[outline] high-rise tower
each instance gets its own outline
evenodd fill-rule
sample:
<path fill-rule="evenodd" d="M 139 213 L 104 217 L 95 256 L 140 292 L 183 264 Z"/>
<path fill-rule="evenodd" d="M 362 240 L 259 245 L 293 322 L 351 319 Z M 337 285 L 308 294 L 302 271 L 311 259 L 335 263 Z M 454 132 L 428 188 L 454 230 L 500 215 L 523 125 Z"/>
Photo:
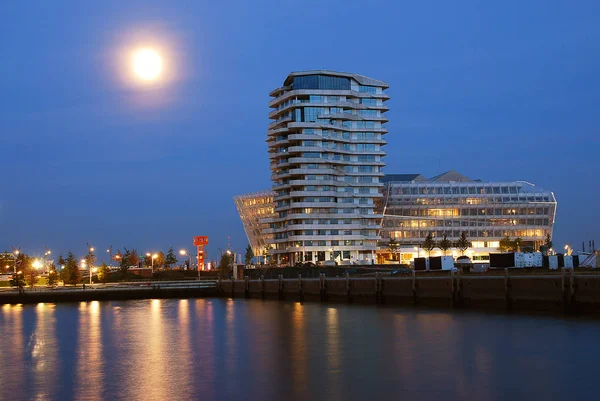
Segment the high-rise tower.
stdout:
<path fill-rule="evenodd" d="M 272 121 L 268 126 L 267 139 L 271 166 L 276 217 L 261 220 L 270 225 L 266 232 L 273 235 L 271 255 L 280 263 L 289 264 L 306 261 L 319 262 L 334 260 L 339 263 L 359 261 L 367 263 L 374 258 L 382 216 L 375 213 L 375 203 L 380 194 L 383 161 L 387 118 L 383 115 L 388 109 L 384 104 L 390 97 L 383 91 L 389 87 L 387 83 L 356 74 L 320 70 L 291 73 L 285 80 L 283 86 L 272 91 L 269 117 Z"/>

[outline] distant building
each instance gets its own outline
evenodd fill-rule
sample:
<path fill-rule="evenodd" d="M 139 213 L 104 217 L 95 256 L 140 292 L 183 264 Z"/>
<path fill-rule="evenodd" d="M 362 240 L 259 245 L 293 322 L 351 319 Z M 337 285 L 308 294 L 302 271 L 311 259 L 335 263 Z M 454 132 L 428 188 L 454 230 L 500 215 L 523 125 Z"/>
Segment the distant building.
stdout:
<path fill-rule="evenodd" d="M 537 250 L 543 243 L 547 235 L 552 235 L 557 203 L 553 193 L 523 181 L 505 182 L 485 182 L 478 180 L 472 180 L 454 171 L 450 171 L 429 179 L 417 174 L 409 175 L 399 175 L 391 174 L 384 177 L 383 199 L 380 206 L 384 215 L 380 246 L 380 253 L 386 253 L 385 244 L 391 238 L 395 238 L 400 245 L 400 252 L 404 254 L 404 259 L 409 260 L 417 254 L 424 256 L 423 250 L 419 249 L 428 233 L 438 240 L 445 234 L 452 241 L 458 240 L 462 232 L 466 232 L 473 245 L 468 254 L 482 260 L 490 252 L 496 251 L 502 238 L 508 236 L 514 239 L 518 237 L 522 239 L 522 250 Z M 433 254 L 441 253 L 436 250 Z"/>

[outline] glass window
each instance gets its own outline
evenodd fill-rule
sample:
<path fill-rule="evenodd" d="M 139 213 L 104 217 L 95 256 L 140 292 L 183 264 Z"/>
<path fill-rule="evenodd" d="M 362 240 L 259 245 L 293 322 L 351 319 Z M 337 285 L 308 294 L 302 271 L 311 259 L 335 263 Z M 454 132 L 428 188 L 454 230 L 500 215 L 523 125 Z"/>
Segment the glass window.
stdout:
<path fill-rule="evenodd" d="M 350 90 L 350 79 L 348 78 L 330 76 L 320 75 L 308 75 L 304 76 L 298 76 L 293 79 L 293 90 L 304 89 L 319 89 L 342 90 Z"/>
<path fill-rule="evenodd" d="M 378 117 L 378 111 L 376 110 L 360 110 L 360 116 L 367 117 Z"/>
<path fill-rule="evenodd" d="M 371 86 L 366 86 L 360 85 L 359 88 L 359 92 L 365 93 L 376 94 L 377 90 L 377 87 Z"/>

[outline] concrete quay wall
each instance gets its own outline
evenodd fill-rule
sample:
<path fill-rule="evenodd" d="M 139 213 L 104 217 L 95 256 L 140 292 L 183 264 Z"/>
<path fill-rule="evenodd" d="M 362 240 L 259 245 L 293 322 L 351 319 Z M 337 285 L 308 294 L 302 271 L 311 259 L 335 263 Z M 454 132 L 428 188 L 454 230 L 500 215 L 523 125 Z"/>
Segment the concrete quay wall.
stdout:
<path fill-rule="evenodd" d="M 585 312 L 600 313 L 600 275 L 577 275 L 567 272 L 560 272 L 553 275 L 517 275 L 481 276 L 459 275 L 437 276 L 418 275 L 395 277 L 384 276 L 360 277 L 344 277 L 328 278 L 324 276 L 317 278 L 270 279 L 266 280 L 224 280 L 217 283 L 220 296 L 289 300 L 298 301 L 322 301 L 410 305 L 426 305 L 459 308 L 477 308 L 503 310 L 519 310 L 562 311 L 570 313 Z"/>
<path fill-rule="evenodd" d="M 153 286 L 141 288 L 119 288 L 95 289 L 89 288 L 85 290 L 80 289 L 62 290 L 27 291 L 20 293 L 16 291 L 4 292 L 0 293 L 0 304 L 24 304 L 47 303 L 70 302 L 107 301 L 135 300 L 146 299 L 194 298 L 209 297 L 221 295 L 222 291 L 216 287 L 212 288 L 164 288 Z"/>

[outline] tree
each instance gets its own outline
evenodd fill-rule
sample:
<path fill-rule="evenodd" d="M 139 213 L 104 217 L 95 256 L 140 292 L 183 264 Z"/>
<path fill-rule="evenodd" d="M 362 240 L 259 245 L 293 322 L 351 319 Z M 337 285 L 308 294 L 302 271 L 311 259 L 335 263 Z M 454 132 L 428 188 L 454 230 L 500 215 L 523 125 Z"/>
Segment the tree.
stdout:
<path fill-rule="evenodd" d="M 123 261 L 124 257 L 120 250 L 117 250 L 117 251 L 113 257 L 114 260 L 117 261 L 117 262 L 120 266 L 122 262 Z M 111 265 L 112 265 L 112 260 L 111 263 L 110 261 Z"/>
<path fill-rule="evenodd" d="M 17 270 L 21 270 L 25 275 L 25 270 L 32 266 L 32 262 L 33 264 L 33 259 L 26 254 L 24 253 L 19 253 L 19 254 L 16 259 L 16 264 Z"/>
<path fill-rule="evenodd" d="M 36 268 L 35 268 L 31 265 L 30 265 L 23 268 L 23 273 L 24 271 L 25 278 L 29 287 L 32 288 L 35 286 L 38 274 L 38 272 Z"/>
<path fill-rule="evenodd" d="M 545 239 L 544 245 L 549 249 L 553 247 L 553 243 L 550 234 L 548 233 Z"/>
<path fill-rule="evenodd" d="M 154 268 L 160 268 L 164 267 L 165 263 L 165 256 L 164 252 L 160 251 L 157 254 L 157 258 L 154 259 Z"/>
<path fill-rule="evenodd" d="M 96 255 L 94 253 L 93 248 L 88 248 L 88 252 L 84 258 L 86 265 L 90 272 L 91 272 L 97 259 Z"/>
<path fill-rule="evenodd" d="M 225 279 L 230 277 L 230 266 L 233 262 L 233 256 L 226 252 L 222 254 L 221 259 L 219 265 L 219 275 L 221 279 Z"/>
<path fill-rule="evenodd" d="M 130 262 L 130 256 L 131 252 L 126 248 L 124 248 L 124 253 L 119 252 L 118 250 L 117 255 L 120 255 L 120 269 L 121 273 L 125 274 L 128 270 L 130 265 L 129 260 Z"/>
<path fill-rule="evenodd" d="M 452 246 L 452 242 L 447 238 L 446 234 L 443 234 L 442 240 L 439 242 L 438 246 L 442 251 L 444 255 L 445 256 L 448 249 L 450 249 Z"/>
<path fill-rule="evenodd" d="M 515 242 L 510 239 L 508 235 L 506 235 L 503 239 L 499 241 L 499 245 L 498 250 L 502 252 L 509 252 L 515 249 Z"/>
<path fill-rule="evenodd" d="M 81 279 L 81 273 L 79 269 L 79 266 L 72 252 L 69 252 L 63 269 L 61 271 L 61 278 L 65 284 L 77 284 Z"/>
<path fill-rule="evenodd" d="M 48 279 L 48 285 L 52 287 L 54 287 L 58 285 L 59 276 L 56 270 L 56 266 L 52 263 L 49 268 Z"/>
<path fill-rule="evenodd" d="M 165 265 L 166 268 L 170 268 L 177 263 L 177 258 L 175 254 L 174 250 L 171 246 L 166 256 L 164 261 Z"/>
<path fill-rule="evenodd" d="M 64 259 L 62 254 L 60 254 L 57 262 L 60 267 L 64 266 L 66 263 L 65 259 Z"/>
<path fill-rule="evenodd" d="M 18 271 L 12 275 L 12 277 L 10 281 L 10 285 L 13 287 L 17 287 L 20 291 L 24 288 L 25 284 L 25 279 L 22 271 Z"/>
<path fill-rule="evenodd" d="M 513 241 L 513 247 L 512 247 L 514 251 L 519 252 L 521 251 L 522 242 L 522 238 L 518 237 Z"/>
<path fill-rule="evenodd" d="M 254 252 L 250 244 L 249 243 L 245 251 L 245 265 L 249 265 L 254 257 Z"/>
<path fill-rule="evenodd" d="M 399 249 L 400 245 L 395 238 L 390 238 L 390 239 L 388 243 L 388 249 L 392 256 L 392 260 L 396 260 L 397 253 Z"/>
<path fill-rule="evenodd" d="M 423 249 L 428 252 L 428 256 L 430 256 L 431 251 L 435 249 L 437 247 L 435 241 L 434 241 L 431 233 L 427 233 L 429 234 L 427 235 L 422 246 Z"/>
<path fill-rule="evenodd" d="M 463 231 L 458 239 L 455 244 L 455 247 L 460 250 L 462 255 L 464 255 L 465 251 L 472 246 L 471 242 L 468 239 L 467 232 Z"/>
<path fill-rule="evenodd" d="M 108 278 L 109 271 L 108 266 L 104 263 L 102 263 L 98 271 L 98 279 L 104 284 L 105 284 Z"/>
<path fill-rule="evenodd" d="M 133 266 L 138 267 L 139 263 L 139 258 L 137 252 L 137 251 L 135 248 L 130 251 L 128 251 L 129 253 L 127 256 L 128 267 L 131 266 Z"/>

